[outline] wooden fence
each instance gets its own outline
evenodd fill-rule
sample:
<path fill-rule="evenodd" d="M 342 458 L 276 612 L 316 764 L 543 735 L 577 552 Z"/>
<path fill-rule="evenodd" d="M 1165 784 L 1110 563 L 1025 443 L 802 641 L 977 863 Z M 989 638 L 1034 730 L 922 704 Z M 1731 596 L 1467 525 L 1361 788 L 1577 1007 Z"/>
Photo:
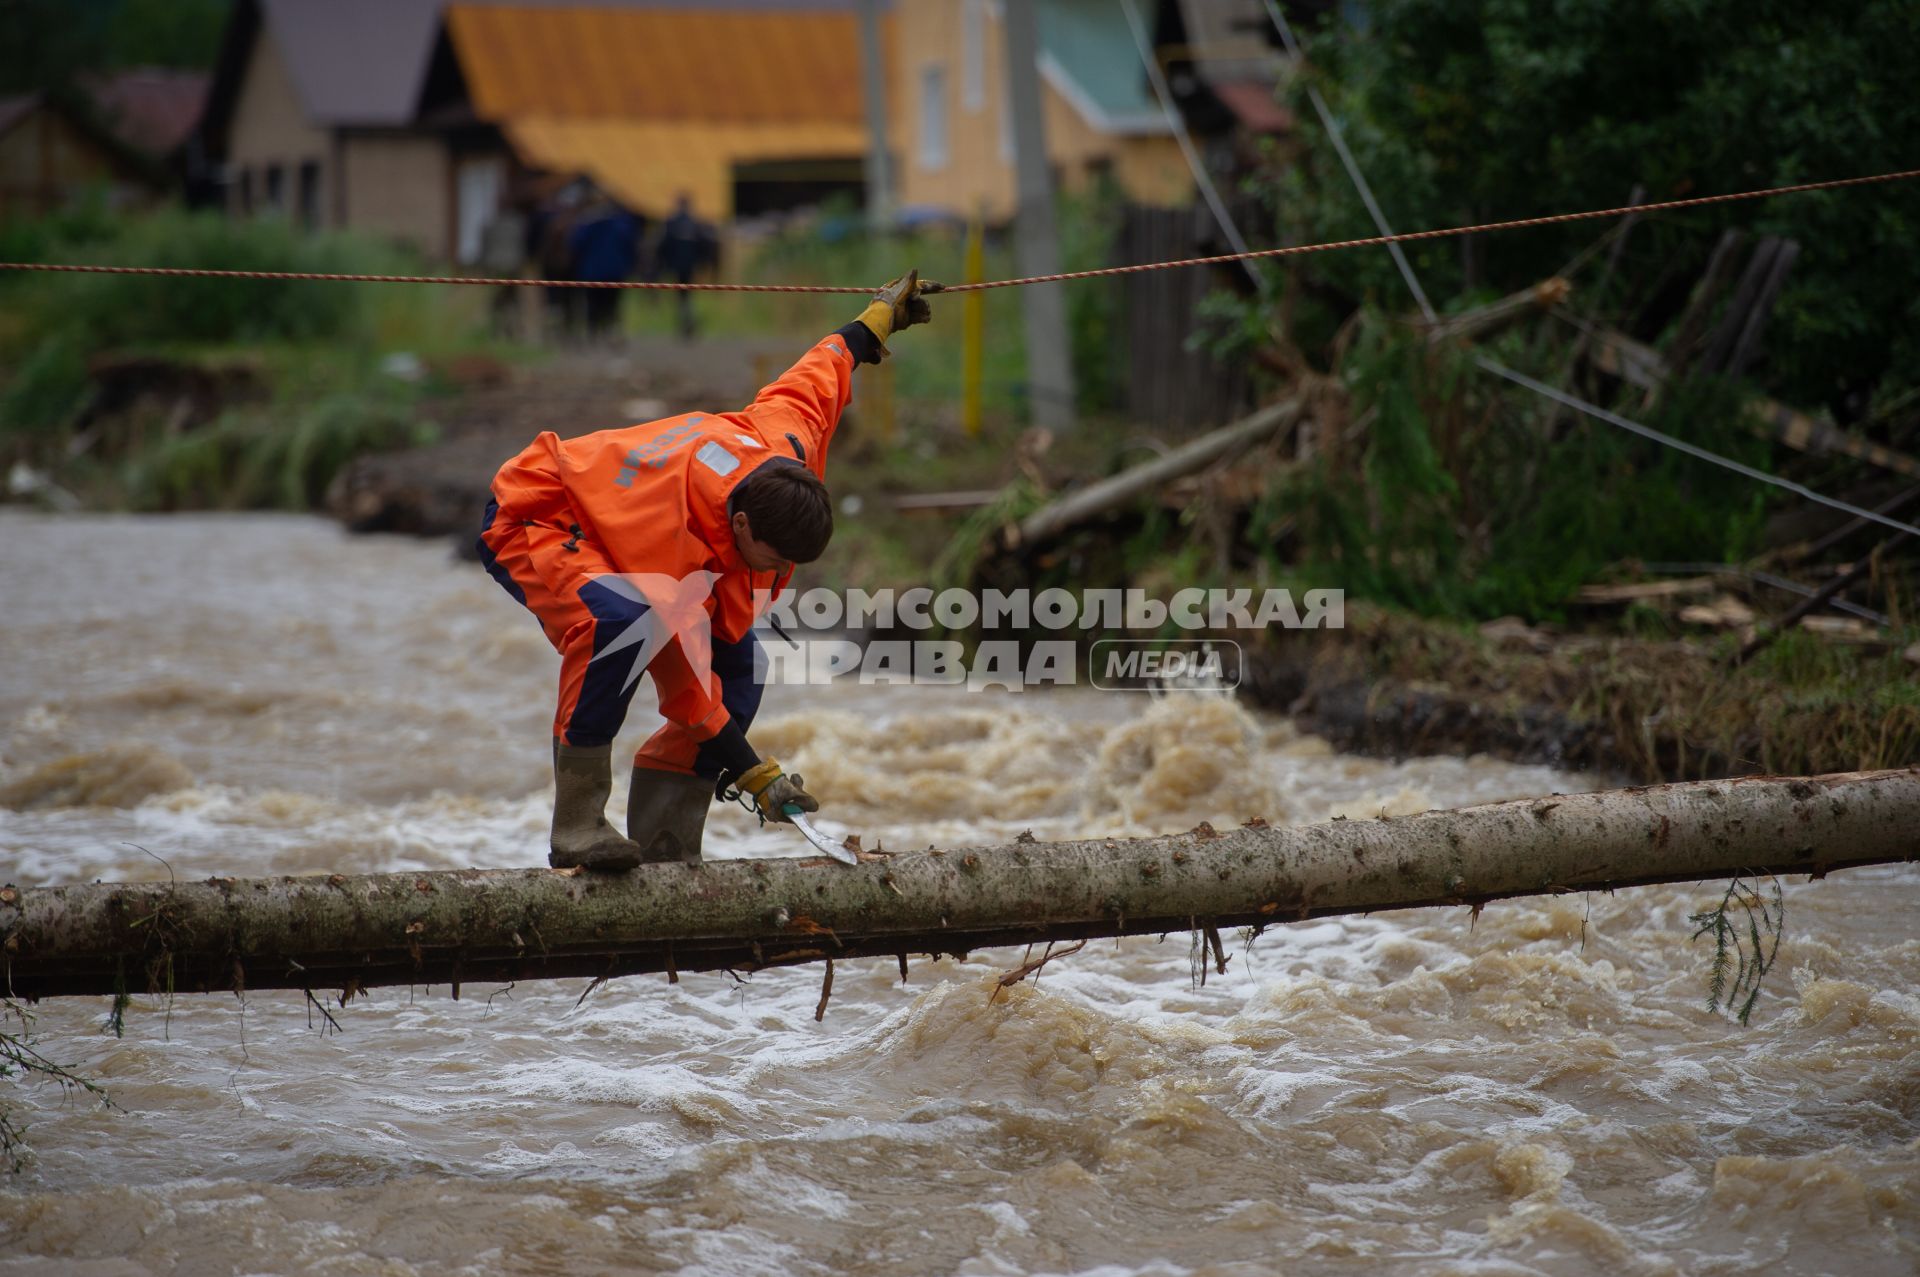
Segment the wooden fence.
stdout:
<path fill-rule="evenodd" d="M 1217 426 L 1243 415 L 1252 406 L 1253 382 L 1245 368 L 1223 364 L 1204 351 L 1189 348 L 1193 335 L 1201 331 L 1200 304 L 1209 293 L 1243 280 L 1238 266 L 1149 272 L 1121 277 L 1119 341 L 1124 370 L 1119 386 L 1125 414 L 1149 427 L 1188 431 Z M 1124 211 L 1116 247 L 1116 264 L 1136 264 L 1220 252 L 1214 225 L 1205 207 L 1170 209 L 1130 205 Z"/>

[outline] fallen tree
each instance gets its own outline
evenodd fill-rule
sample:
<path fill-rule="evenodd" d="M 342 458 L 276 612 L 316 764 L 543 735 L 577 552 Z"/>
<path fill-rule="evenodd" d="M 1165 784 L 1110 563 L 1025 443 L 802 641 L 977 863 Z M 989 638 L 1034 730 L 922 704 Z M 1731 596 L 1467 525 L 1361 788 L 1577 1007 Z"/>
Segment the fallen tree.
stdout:
<path fill-rule="evenodd" d="M 1565 303 L 1571 294 L 1571 284 L 1564 278 L 1554 276 L 1502 298 L 1467 311 L 1434 320 L 1427 328 L 1428 343 L 1436 345 L 1448 341 L 1478 342 L 1517 322 Z"/>
<path fill-rule="evenodd" d="M 1266 406 L 1233 423 L 1208 432 L 1154 458 L 1071 491 L 1031 513 L 1002 534 L 1002 547 L 1010 550 L 1042 544 L 1079 525 L 1162 491 L 1167 485 L 1227 459 L 1301 422 L 1312 414 L 1306 397 L 1298 395 Z M 1428 328 L 1428 341 L 1434 345 L 1449 341 L 1472 342 L 1489 337 L 1518 321 L 1563 305 L 1572 290 L 1567 280 L 1555 276 L 1494 302 L 1437 321 Z M 1299 368 L 1288 368 L 1289 375 L 1298 375 Z"/>
<path fill-rule="evenodd" d="M 1801 452 L 1842 454 L 1903 475 L 1920 476 L 1920 460 L 1891 448 L 1854 437 L 1846 431 L 1769 398 L 1759 395 L 1747 401 L 1751 416 L 1760 433 Z M 1660 352 L 1621 333 L 1595 329 L 1588 334 L 1594 339 L 1591 355 L 1593 367 L 1654 395 L 1664 388 L 1672 374 Z"/>
<path fill-rule="evenodd" d="M 384 986 L 498 981 L 726 969 L 739 971 L 843 957 L 962 954 L 991 946 L 1273 923 L 1410 906 L 1483 903 L 1505 897 L 1767 873 L 1823 874 L 1836 868 L 1911 860 L 1920 848 L 1920 768 L 1802 778 L 1756 777 L 1523 800 L 1398 818 L 1276 828 L 1258 820 L 1234 829 L 1130 840 L 1032 842 L 876 857 L 852 868 L 821 859 L 739 861 L 647 867 L 619 877 L 530 869 L 0 889 L 0 990 L 16 997 L 279 988 L 356 990 Z"/>
<path fill-rule="evenodd" d="M 1040 544 L 1079 524 L 1137 500 L 1174 481 L 1227 458 L 1295 423 L 1304 412 L 1299 399 L 1289 399 L 1262 408 L 1237 422 L 1207 433 L 1155 458 L 1071 492 L 1025 517 L 1006 539 L 1008 549 Z"/>

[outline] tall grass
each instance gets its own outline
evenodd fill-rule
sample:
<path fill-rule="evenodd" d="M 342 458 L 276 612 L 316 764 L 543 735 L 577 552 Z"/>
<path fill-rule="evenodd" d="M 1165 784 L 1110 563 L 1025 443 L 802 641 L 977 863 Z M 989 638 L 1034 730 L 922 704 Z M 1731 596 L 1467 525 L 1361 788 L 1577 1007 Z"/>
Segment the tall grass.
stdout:
<path fill-rule="evenodd" d="M 204 429 L 166 438 L 128 458 L 109 478 L 122 504 L 139 511 L 202 508 L 273 508 L 300 511 L 319 507 L 332 477 L 358 454 L 430 442 L 435 430 L 416 420 L 408 395 L 364 389 L 334 393 L 309 404 L 229 410 Z"/>
<path fill-rule="evenodd" d="M 119 276 L 40 275 L 0 278 L 0 453 L 57 470 L 60 478 L 101 501 L 141 508 L 208 506 L 312 507 L 337 468 L 359 452 L 418 441 L 423 431 L 413 423 L 417 390 L 381 372 L 382 355 L 399 349 L 426 356 L 466 349 L 483 340 L 485 299 L 480 290 L 318 282 Z M 216 214 L 169 211 L 132 218 L 83 212 L 0 227 L 0 251 L 11 259 L 136 264 L 178 268 L 342 273 L 423 273 L 428 267 L 396 247 L 353 234 L 308 234 L 279 219 L 233 220 Z M 265 385 L 267 401 L 229 409 L 210 422 L 146 424 L 115 436 L 132 449 L 115 456 L 101 438 L 75 439 L 73 427 L 91 392 L 90 360 L 124 354 L 159 356 L 184 364 L 247 365 Z"/>

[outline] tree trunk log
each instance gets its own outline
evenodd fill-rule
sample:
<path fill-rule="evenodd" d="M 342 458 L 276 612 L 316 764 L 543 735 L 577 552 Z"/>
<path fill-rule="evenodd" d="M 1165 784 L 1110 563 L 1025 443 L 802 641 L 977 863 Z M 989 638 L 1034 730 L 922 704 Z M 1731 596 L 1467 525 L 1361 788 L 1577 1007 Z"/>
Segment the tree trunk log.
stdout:
<path fill-rule="evenodd" d="M 1572 292 L 1568 280 L 1555 276 L 1505 297 L 1465 312 L 1437 320 L 1427 330 L 1428 342 L 1435 345 L 1452 340 L 1475 342 L 1495 334 L 1515 322 L 1541 313 L 1564 303 Z"/>
<path fill-rule="evenodd" d="M 1754 777 L 1525 800 L 1399 818 L 1289 827 L 1249 826 L 1143 839 L 1032 843 L 910 853 L 848 867 L 824 860 L 764 860 L 646 867 L 618 877 L 536 869 L 46 887 L 0 890 L 0 990 L 29 999 L 65 995 L 279 988 L 340 989 L 470 982 L 765 967 L 844 957 L 949 954 L 1031 942 L 1288 922 L 1335 914 L 1771 872 L 1821 874 L 1836 868 L 1914 859 L 1920 847 L 1920 768 L 1802 778 Z"/>
<path fill-rule="evenodd" d="M 1300 401 L 1292 399 L 1262 408 L 1240 421 L 1205 434 L 1161 456 L 1067 494 L 1023 519 L 1008 548 L 1030 545 L 1051 539 L 1071 527 L 1140 498 L 1171 482 L 1219 461 L 1293 423 L 1302 412 Z"/>

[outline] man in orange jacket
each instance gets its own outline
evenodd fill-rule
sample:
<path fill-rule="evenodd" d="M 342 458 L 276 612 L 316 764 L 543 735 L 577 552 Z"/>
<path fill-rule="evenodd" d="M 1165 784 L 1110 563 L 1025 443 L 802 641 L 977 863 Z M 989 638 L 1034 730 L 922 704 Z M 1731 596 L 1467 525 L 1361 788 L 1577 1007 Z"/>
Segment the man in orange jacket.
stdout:
<path fill-rule="evenodd" d="M 853 367 L 880 361 L 892 333 L 931 318 L 923 292 L 939 291 L 912 272 L 888 284 L 856 320 L 824 338 L 738 413 L 695 413 L 569 439 L 545 431 L 497 472 L 482 527 L 479 557 L 500 585 L 534 613 L 562 659 L 553 748 L 556 792 L 550 864 L 620 872 L 643 862 L 698 861 L 707 805 L 729 786 L 750 797 L 764 820 L 784 820 L 787 805 L 816 812 L 819 803 L 773 759 L 760 759 L 745 737 L 759 703 L 764 662 L 753 632 L 757 608 L 784 589 L 796 564 L 816 560 L 832 535 L 832 507 L 823 478 L 827 449 L 850 396 Z M 642 670 L 652 674 L 665 724 L 641 747 L 634 761 L 624 838 L 607 821 L 612 745 Z"/>

